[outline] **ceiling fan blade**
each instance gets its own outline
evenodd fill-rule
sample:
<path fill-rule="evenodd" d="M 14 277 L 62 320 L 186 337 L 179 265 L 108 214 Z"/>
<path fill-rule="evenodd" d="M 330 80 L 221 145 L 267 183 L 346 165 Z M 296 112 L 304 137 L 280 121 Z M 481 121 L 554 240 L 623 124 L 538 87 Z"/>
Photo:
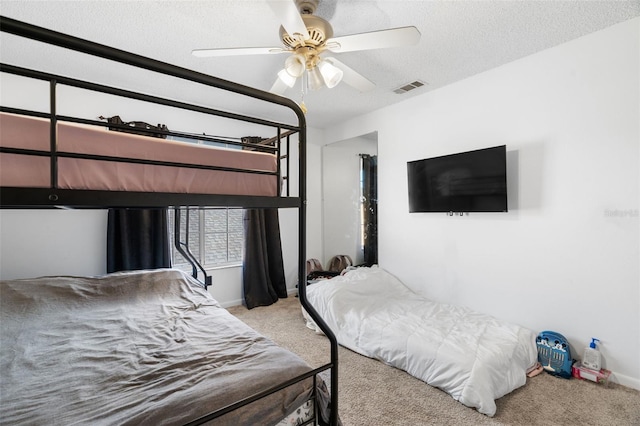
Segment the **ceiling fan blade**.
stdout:
<path fill-rule="evenodd" d="M 296 34 L 301 34 L 304 39 L 309 39 L 309 35 L 306 27 L 294 0 L 267 0 L 267 2 L 281 23 L 285 30 L 290 36 L 294 36 Z"/>
<path fill-rule="evenodd" d="M 289 87 L 278 77 L 269 91 L 270 92 L 274 94 L 283 96 L 286 91 Z"/>
<path fill-rule="evenodd" d="M 376 85 L 356 71 L 346 65 L 338 60 L 332 57 L 328 57 L 324 59 L 329 62 L 333 65 L 342 70 L 343 74 L 342 81 L 343 82 L 353 87 L 361 92 L 367 92 L 375 89 Z"/>
<path fill-rule="evenodd" d="M 288 53 L 288 50 L 278 47 L 251 47 L 247 48 L 224 48 L 202 49 L 198 49 L 192 50 L 192 55 L 198 57 L 216 57 L 231 56 L 252 55 L 271 54 Z"/>
<path fill-rule="evenodd" d="M 419 42 L 421 35 L 417 28 L 412 26 L 404 27 L 378 31 L 350 35 L 328 39 L 326 43 L 328 50 L 338 53 L 354 51 L 406 46 L 417 44 Z"/>

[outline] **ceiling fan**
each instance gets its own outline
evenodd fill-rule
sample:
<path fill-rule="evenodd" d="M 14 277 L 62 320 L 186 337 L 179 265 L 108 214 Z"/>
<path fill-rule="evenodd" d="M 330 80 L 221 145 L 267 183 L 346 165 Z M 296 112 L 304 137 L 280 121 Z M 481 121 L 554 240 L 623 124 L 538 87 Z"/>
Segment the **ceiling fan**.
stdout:
<path fill-rule="evenodd" d="M 265 0 L 281 22 L 280 35 L 284 47 L 255 47 L 233 48 L 198 49 L 191 51 L 194 56 L 205 57 L 288 53 L 289 57 L 285 60 L 284 68 L 278 72 L 278 76 L 270 91 L 282 95 L 288 88 L 293 87 L 298 78 L 303 78 L 303 95 L 307 88 L 314 90 L 324 87 L 333 88 L 342 81 L 360 91 L 364 92 L 375 89 L 375 84 L 334 57 L 323 56 L 325 52 L 340 53 L 355 51 L 415 45 L 420 39 L 420 32 L 413 26 L 403 27 L 337 37 L 333 37 L 333 30 L 329 22 L 314 14 L 320 0 Z"/>

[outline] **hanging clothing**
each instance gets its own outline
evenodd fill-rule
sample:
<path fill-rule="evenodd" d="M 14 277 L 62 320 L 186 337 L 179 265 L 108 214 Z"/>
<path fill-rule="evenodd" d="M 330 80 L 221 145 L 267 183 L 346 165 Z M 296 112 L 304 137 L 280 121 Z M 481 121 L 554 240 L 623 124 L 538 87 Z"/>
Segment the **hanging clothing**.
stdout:
<path fill-rule="evenodd" d="M 247 308 L 251 309 L 257 306 L 266 306 L 275 303 L 278 299 L 287 297 L 287 292 L 283 260 L 279 224 L 278 209 L 246 209 L 245 214 L 245 249 L 243 267 L 243 278 L 244 300 Z"/>
<path fill-rule="evenodd" d="M 107 241 L 107 273 L 121 271 L 164 268 L 171 267 L 170 247 L 166 209 L 109 209 L 108 214 Z"/>

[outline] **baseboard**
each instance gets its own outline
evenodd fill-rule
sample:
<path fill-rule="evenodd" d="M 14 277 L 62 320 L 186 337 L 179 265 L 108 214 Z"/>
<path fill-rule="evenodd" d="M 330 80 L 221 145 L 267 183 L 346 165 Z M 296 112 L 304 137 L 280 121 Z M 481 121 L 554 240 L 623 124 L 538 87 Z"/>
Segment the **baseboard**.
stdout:
<path fill-rule="evenodd" d="M 243 299 L 236 299 L 238 300 L 233 300 L 221 302 L 219 302 L 222 307 L 226 309 L 227 308 L 235 306 L 243 305 Z M 287 291 L 288 297 L 297 297 L 298 292 L 296 288 L 288 288 Z"/>
<path fill-rule="evenodd" d="M 243 299 L 238 299 L 236 300 L 227 301 L 223 302 L 219 302 L 222 307 L 226 309 L 227 308 L 235 306 L 238 306 L 243 304 Z"/>
<path fill-rule="evenodd" d="M 613 372 L 613 378 L 612 382 L 619 384 L 623 386 L 635 389 L 640 391 L 640 379 L 620 374 Z"/>

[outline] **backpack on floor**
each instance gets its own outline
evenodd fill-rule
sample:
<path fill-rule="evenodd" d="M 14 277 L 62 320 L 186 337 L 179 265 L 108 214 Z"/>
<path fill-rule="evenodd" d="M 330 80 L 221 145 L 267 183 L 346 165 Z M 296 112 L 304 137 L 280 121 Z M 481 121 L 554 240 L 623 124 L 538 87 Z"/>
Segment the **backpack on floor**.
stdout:
<path fill-rule="evenodd" d="M 543 331 L 536 337 L 536 342 L 539 362 L 547 373 L 564 378 L 570 378 L 572 374 L 572 366 L 574 361 L 571 355 L 569 344 L 566 338 L 559 333 L 551 331 Z"/>
<path fill-rule="evenodd" d="M 321 271 L 323 270 L 322 265 L 318 259 L 312 258 L 313 259 L 308 259 L 306 262 L 306 274 L 308 275 L 315 271 Z"/>
<path fill-rule="evenodd" d="M 322 266 L 322 265 L 318 259 L 313 258 L 306 261 L 306 270 L 307 274 L 306 278 L 308 282 L 320 279 L 326 279 L 334 277 L 340 274 L 339 272 L 325 271 Z"/>
<path fill-rule="evenodd" d="M 333 257 L 329 260 L 329 265 L 327 269 L 329 271 L 336 272 L 340 273 L 341 272 L 348 267 L 353 265 L 352 259 L 347 255 L 337 255 Z"/>

